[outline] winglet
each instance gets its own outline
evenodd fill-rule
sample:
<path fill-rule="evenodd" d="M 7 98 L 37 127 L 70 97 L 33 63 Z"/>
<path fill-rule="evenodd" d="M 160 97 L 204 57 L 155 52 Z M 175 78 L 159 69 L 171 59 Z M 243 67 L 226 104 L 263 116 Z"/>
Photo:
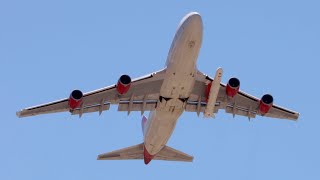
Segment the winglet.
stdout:
<path fill-rule="evenodd" d="M 20 118 L 21 116 L 21 112 L 23 111 L 17 111 L 16 114 L 16 116 Z"/>
<path fill-rule="evenodd" d="M 145 125 L 147 121 L 147 120 L 146 116 L 143 115 L 141 123 L 142 130 L 143 136 L 145 132 Z"/>
<path fill-rule="evenodd" d="M 294 121 L 298 121 L 300 114 L 301 113 L 296 112 L 295 115 L 296 120 L 295 118 Z"/>

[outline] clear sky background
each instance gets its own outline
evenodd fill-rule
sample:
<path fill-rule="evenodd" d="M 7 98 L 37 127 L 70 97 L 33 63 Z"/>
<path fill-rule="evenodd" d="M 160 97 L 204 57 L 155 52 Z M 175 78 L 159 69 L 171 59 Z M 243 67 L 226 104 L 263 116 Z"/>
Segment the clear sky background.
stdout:
<path fill-rule="evenodd" d="M 319 1 L 271 0 L 258 2 L 253 0 L 205 1 L 69 1 L 1 0 L 0 5 L 0 99 L 1 103 L 0 148 L 0 180 L 8 180 L 107 179 L 219 179 L 261 180 L 279 179 L 302 180 L 320 180 L 320 124 L 319 113 L 320 9 Z M 215 119 L 198 118 L 195 113 L 185 113 L 181 116 L 174 133 L 168 145 L 194 156 L 194 163 L 152 161 L 147 167 L 142 160 L 126 161 L 96 161 L 98 154 L 141 143 L 143 138 L 140 125 L 141 117 L 139 112 L 130 114 L 117 112 L 115 107 L 98 117 L 98 113 L 84 115 L 81 119 L 66 113 L 48 115 L 19 119 L 15 116 L 15 112 L 23 108 L 67 97 L 73 89 L 78 88 L 86 92 L 115 83 L 123 72 L 134 78 L 163 68 L 171 42 L 181 18 L 190 11 L 197 11 L 202 15 L 204 27 L 204 38 L 198 62 L 198 69 L 213 76 L 217 67 L 224 67 L 223 81 L 227 82 L 230 77 L 235 76 L 241 80 L 241 89 L 255 96 L 260 97 L 267 92 L 273 94 L 276 104 L 298 111 L 302 114 L 298 122 L 258 117 L 250 122 L 245 117 L 233 116 L 220 111 Z"/>

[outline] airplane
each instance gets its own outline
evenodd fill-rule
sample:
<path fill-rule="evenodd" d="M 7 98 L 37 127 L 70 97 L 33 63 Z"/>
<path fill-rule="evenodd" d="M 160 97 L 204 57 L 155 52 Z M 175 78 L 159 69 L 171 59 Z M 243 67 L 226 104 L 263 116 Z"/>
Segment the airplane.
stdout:
<path fill-rule="evenodd" d="M 181 20 L 170 48 L 164 68 L 160 70 L 133 80 L 127 75 L 121 75 L 116 84 L 89 92 L 83 93 L 79 90 L 73 90 L 68 98 L 44 104 L 23 109 L 17 112 L 17 117 L 23 117 L 62 112 L 69 112 L 80 117 L 85 113 L 97 112 L 101 115 L 103 111 L 109 110 L 110 105 L 118 105 L 118 111 L 124 111 L 128 113 L 136 111 L 140 111 L 142 116 L 141 122 L 144 140 L 143 143 L 126 148 L 98 155 L 98 160 L 114 160 L 143 159 L 146 165 L 152 160 L 160 160 L 192 162 L 194 157 L 172 148 L 166 145 L 175 128 L 177 120 L 183 112 L 195 112 L 199 116 L 202 112 L 205 118 L 213 117 L 219 110 L 223 110 L 227 113 L 244 116 L 250 119 L 259 116 L 282 119 L 292 120 L 296 121 L 300 114 L 274 104 L 274 100 L 271 94 L 265 94 L 261 98 L 257 98 L 240 90 L 240 80 L 232 76 L 226 84 L 221 82 L 223 71 L 221 67 L 217 69 L 214 78 L 203 73 L 198 70 L 196 64 L 202 41 L 203 29 L 202 19 L 199 13 L 195 12 L 190 12 Z M 148 119 L 143 115 L 146 111 L 150 111 Z"/>

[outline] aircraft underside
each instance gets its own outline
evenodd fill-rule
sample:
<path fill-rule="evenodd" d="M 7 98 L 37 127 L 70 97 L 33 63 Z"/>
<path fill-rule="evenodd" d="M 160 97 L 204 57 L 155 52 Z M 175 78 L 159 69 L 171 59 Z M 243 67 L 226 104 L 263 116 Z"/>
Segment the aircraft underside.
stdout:
<path fill-rule="evenodd" d="M 203 28 L 201 16 L 197 12 L 193 12 L 186 15 L 180 23 L 170 48 L 164 69 L 136 79 L 131 80 L 131 77 L 127 75 L 122 75 L 116 84 L 86 93 L 83 93 L 79 90 L 72 91 L 69 97 L 56 101 L 23 109 L 17 113 L 17 117 L 23 117 L 62 112 L 69 112 L 73 115 L 79 115 L 79 117 L 86 113 L 98 112 L 100 114 L 105 111 L 109 110 L 111 105 L 118 105 L 118 111 L 123 111 L 129 113 L 135 111 L 140 111 L 142 116 L 146 111 L 150 111 L 149 118 L 143 117 L 141 122 L 144 137 L 144 141 L 140 144 L 126 148 L 99 155 L 98 160 L 105 160 L 144 159 L 145 164 L 148 164 L 152 159 L 159 160 L 180 161 L 191 162 L 193 157 L 166 145 L 175 128 L 178 119 L 184 111 L 197 113 L 198 117 L 202 112 L 205 117 L 212 117 L 220 110 L 224 110 L 226 113 L 248 117 L 249 120 L 258 116 L 292 120 L 297 120 L 300 114 L 298 113 L 273 104 L 274 100 L 270 94 L 265 94 L 261 98 L 257 98 L 240 90 L 240 81 L 236 78 L 230 78 L 227 84 L 221 83 L 221 78 L 223 74 L 222 68 L 218 68 L 214 78 L 212 78 L 199 71 L 196 67 L 198 56 L 201 48 Z"/>

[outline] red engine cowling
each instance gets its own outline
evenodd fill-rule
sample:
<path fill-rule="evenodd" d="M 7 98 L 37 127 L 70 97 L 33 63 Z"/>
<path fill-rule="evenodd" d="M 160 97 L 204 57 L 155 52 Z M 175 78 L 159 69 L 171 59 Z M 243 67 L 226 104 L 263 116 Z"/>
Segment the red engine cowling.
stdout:
<path fill-rule="evenodd" d="M 126 94 L 130 88 L 131 84 L 131 80 L 130 76 L 126 75 L 122 75 L 119 79 L 117 83 L 117 84 L 116 88 L 118 93 L 121 95 Z"/>
<path fill-rule="evenodd" d="M 273 97 L 269 94 L 265 94 L 261 99 L 260 101 L 259 110 L 262 115 L 266 114 L 269 111 L 273 104 Z"/>
<path fill-rule="evenodd" d="M 238 92 L 240 87 L 240 83 L 239 79 L 235 78 L 231 78 L 231 80 L 230 78 L 226 87 L 226 93 L 228 97 L 234 97 Z"/>
<path fill-rule="evenodd" d="M 75 109 L 76 108 L 80 107 L 81 103 L 82 103 L 83 93 L 79 90 L 73 90 L 70 95 L 69 97 L 68 104 L 71 110 Z"/>

